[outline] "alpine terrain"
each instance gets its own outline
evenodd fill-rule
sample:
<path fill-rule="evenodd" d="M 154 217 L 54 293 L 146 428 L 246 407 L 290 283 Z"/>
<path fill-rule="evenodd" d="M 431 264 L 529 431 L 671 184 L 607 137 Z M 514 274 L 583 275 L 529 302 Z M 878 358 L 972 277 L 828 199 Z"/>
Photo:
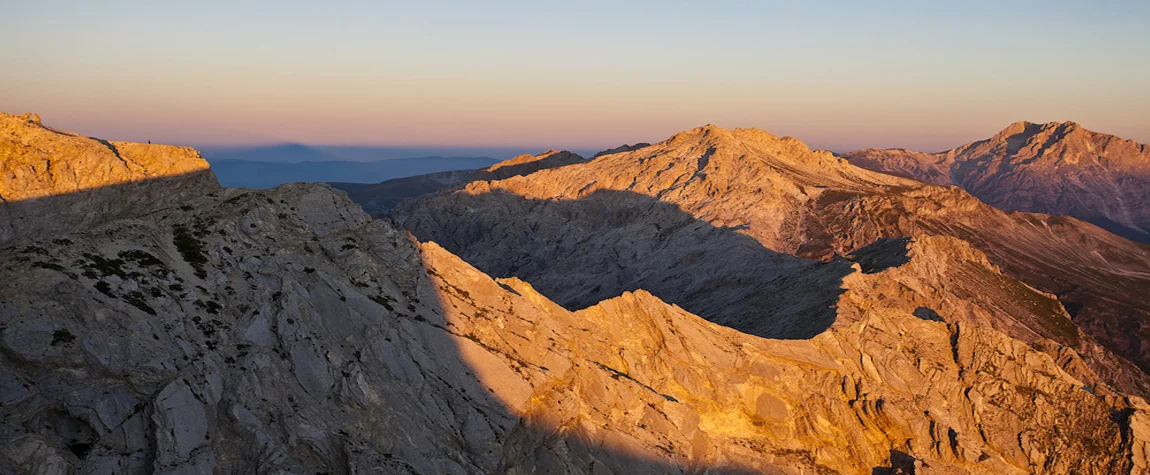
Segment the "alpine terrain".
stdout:
<path fill-rule="evenodd" d="M 1149 308 L 1134 297 L 1150 288 L 1150 250 L 1076 219 L 997 210 L 961 190 L 867 170 L 796 140 L 745 129 L 697 128 L 658 143 L 587 158 L 555 152 L 492 166 L 370 215 L 343 192 L 323 184 L 289 184 L 257 191 L 219 187 L 207 163 L 193 149 L 106 141 L 49 128 L 33 115 L 0 117 L 0 473 L 844 473 L 1150 473 L 1150 391 L 1141 336 Z"/>
<path fill-rule="evenodd" d="M 958 185 L 988 204 L 1004 209 L 1073 216 L 1093 223 L 1120 235 L 1145 243 L 1150 243 L 1150 177 L 1150 145 L 1090 131 L 1073 122 L 1036 124 L 1028 122 L 1016 122 L 991 138 L 939 153 L 924 153 L 898 149 L 868 149 L 847 153 L 843 157 L 862 167 L 942 185 Z"/>

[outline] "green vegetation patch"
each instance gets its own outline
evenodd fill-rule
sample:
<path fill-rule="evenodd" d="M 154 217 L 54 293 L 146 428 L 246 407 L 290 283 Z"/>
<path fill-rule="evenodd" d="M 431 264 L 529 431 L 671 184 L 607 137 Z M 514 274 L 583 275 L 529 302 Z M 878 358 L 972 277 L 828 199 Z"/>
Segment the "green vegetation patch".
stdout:
<path fill-rule="evenodd" d="M 128 275 L 123 268 L 125 261 L 121 259 L 107 259 L 102 256 L 88 253 L 82 254 L 89 261 L 82 266 L 86 269 L 85 275 L 91 278 L 94 272 L 101 276 L 115 275 L 123 279 L 128 279 Z"/>
<path fill-rule="evenodd" d="M 149 314 L 156 315 L 156 311 L 152 307 L 148 305 L 144 294 L 138 291 L 132 291 L 122 297 L 124 301 Z"/>
<path fill-rule="evenodd" d="M 52 346 L 65 345 L 69 345 L 75 340 L 75 336 L 72 333 L 65 329 L 60 329 L 53 332 L 53 336 L 51 344 Z"/>
<path fill-rule="evenodd" d="M 207 277 L 207 273 L 203 266 L 208 263 L 207 255 L 204 250 L 204 244 L 199 240 L 184 226 L 178 225 L 173 228 L 173 243 L 185 261 L 193 267 L 196 276 L 202 279 Z"/>
<path fill-rule="evenodd" d="M 143 250 L 126 250 L 118 253 L 118 257 L 122 259 L 134 261 L 139 265 L 144 267 L 159 266 L 165 265 L 162 261 L 153 255 Z"/>
<path fill-rule="evenodd" d="M 34 267 L 42 268 L 57 271 L 64 271 L 64 267 L 58 264 L 40 261 L 36 261 L 31 265 Z"/>

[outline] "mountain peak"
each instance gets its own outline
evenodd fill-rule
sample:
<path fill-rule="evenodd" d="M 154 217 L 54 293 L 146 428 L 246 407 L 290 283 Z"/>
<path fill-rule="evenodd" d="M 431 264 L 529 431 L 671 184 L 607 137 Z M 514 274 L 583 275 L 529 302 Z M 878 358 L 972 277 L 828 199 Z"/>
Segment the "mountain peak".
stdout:
<path fill-rule="evenodd" d="M 1021 121 L 1010 124 L 991 138 L 970 143 L 945 152 L 933 154 L 892 149 L 879 151 L 863 150 L 843 154 L 852 163 L 869 169 L 940 184 L 951 184 L 960 186 L 988 204 L 1007 210 L 1037 212 L 1074 216 L 1094 223 L 1117 234 L 1144 242 L 1150 242 L 1150 214 L 1145 190 L 1150 181 L 1150 146 L 1104 133 L 1091 131 L 1072 121 L 1038 123 Z"/>
<path fill-rule="evenodd" d="M 1064 133 L 1081 130 L 1085 130 L 1077 123 L 1072 121 L 1037 123 L 1026 121 L 1019 121 L 1011 124 L 994 136 L 997 139 L 1003 139 L 1023 134 L 1029 136 L 1041 133 L 1052 133 L 1059 132 Z"/>
<path fill-rule="evenodd" d="M 811 150 L 805 143 L 792 137 L 779 137 L 763 130 L 755 128 L 742 128 L 728 129 L 710 124 L 702 126 L 680 132 L 675 134 L 662 144 L 669 145 L 692 143 L 690 144 L 701 144 L 718 148 L 725 146 L 742 145 L 783 145 L 791 147 L 798 147 L 806 152 Z"/>

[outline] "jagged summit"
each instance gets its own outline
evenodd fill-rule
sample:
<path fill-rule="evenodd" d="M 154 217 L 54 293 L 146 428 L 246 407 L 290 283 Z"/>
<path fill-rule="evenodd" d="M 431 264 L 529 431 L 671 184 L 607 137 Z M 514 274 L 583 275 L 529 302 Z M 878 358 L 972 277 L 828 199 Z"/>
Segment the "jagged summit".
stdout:
<path fill-rule="evenodd" d="M 653 196 L 674 189 L 685 193 L 687 187 L 702 186 L 713 189 L 733 187 L 753 187 L 763 194 L 816 195 L 828 188 L 859 189 L 876 189 L 888 186 L 912 186 L 912 182 L 856 167 L 826 151 L 812 150 L 799 140 L 789 137 L 779 137 L 758 129 L 726 129 L 712 125 L 706 125 L 675 134 L 666 140 L 647 146 L 617 153 L 601 155 L 582 163 L 546 170 L 532 182 L 533 195 L 587 194 L 600 189 L 623 189 Z M 781 178 L 797 188 L 781 189 L 771 184 Z M 702 200 L 711 191 L 694 195 Z"/>
<path fill-rule="evenodd" d="M 1150 194 L 1145 192 L 1150 186 L 1150 146 L 1111 135 L 1091 131 L 1074 122 L 1031 123 L 1023 121 L 1012 124 L 988 139 L 967 144 L 945 152 L 925 153 L 894 149 L 886 150 L 868 149 L 843 155 L 854 164 L 871 169 L 939 184 L 960 186 L 982 200 L 1002 209 L 1068 215 L 1086 220 L 1125 237 L 1150 243 Z"/>
<path fill-rule="evenodd" d="M 730 156 L 745 161 L 746 166 L 756 166 L 765 164 L 786 165 L 802 164 L 819 168 L 826 168 L 826 175 L 856 175 L 857 170 L 847 171 L 841 166 L 845 164 L 828 151 L 811 149 L 805 142 L 790 136 L 778 136 L 757 128 L 740 128 L 728 129 L 709 124 L 677 133 L 665 141 L 640 149 L 653 153 L 681 152 L 690 153 L 702 150 L 713 156 Z"/>
<path fill-rule="evenodd" d="M 30 112 L 23 114 L 19 117 L 36 124 L 40 124 L 41 120 L 38 114 Z M 0 113 L 0 115 L 7 116 L 9 114 Z"/>
<path fill-rule="evenodd" d="M 792 137 L 779 137 L 761 129 L 753 128 L 740 128 L 728 129 L 709 124 L 680 132 L 673 135 L 667 140 L 659 144 L 670 144 L 690 142 L 698 142 L 713 146 L 731 147 L 741 145 L 760 145 L 785 144 L 811 150 L 806 144 Z"/>
<path fill-rule="evenodd" d="M 997 134 L 999 136 L 1016 134 L 1028 130 L 1034 130 L 1036 129 L 1045 130 L 1060 128 L 1069 130 L 1082 128 L 1077 122 L 1069 121 L 1032 122 L 1023 120 L 1012 123 Z"/>

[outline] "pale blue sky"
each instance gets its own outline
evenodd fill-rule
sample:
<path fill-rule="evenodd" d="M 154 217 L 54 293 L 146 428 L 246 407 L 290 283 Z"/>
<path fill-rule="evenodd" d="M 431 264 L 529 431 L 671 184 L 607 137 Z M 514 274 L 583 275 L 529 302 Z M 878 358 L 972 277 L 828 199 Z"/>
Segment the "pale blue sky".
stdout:
<path fill-rule="evenodd" d="M 591 148 L 627 142 L 662 140 L 675 131 L 709 123 L 730 127 L 754 127 L 802 139 L 813 146 L 841 150 L 871 146 L 897 146 L 936 150 L 987 137 L 1013 121 L 1075 120 L 1092 129 L 1150 143 L 1150 1 L 1072 2 L 941 2 L 597 2 L 343 2 L 332 7 L 306 2 L 260 2 L 237 7 L 230 2 L 38 2 L 6 4 L 0 22 L 0 112 L 38 111 L 49 124 L 107 138 L 199 144 L 293 142 L 317 144 L 519 146 Z"/>

